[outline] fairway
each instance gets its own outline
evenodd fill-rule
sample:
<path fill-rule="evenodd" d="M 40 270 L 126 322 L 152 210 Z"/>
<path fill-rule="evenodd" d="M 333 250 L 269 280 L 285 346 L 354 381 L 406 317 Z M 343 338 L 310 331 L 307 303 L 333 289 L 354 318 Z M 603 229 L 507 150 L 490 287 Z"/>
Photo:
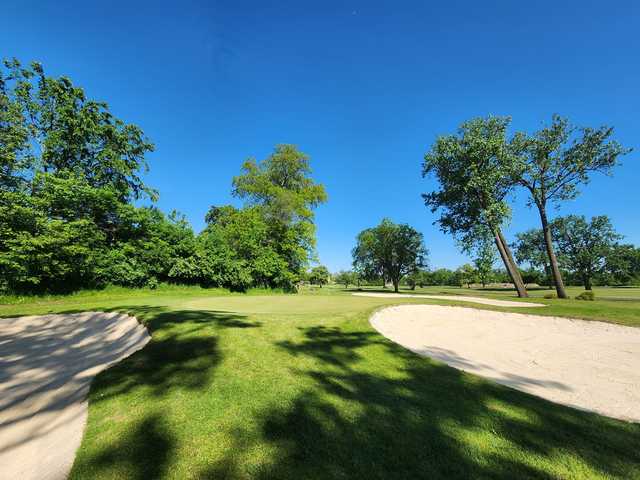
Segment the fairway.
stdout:
<path fill-rule="evenodd" d="M 2 316 L 19 309 L 44 311 L 115 310 L 134 314 L 149 327 L 153 339 L 144 349 L 96 377 L 90 392 L 88 425 L 69 478 L 83 479 L 330 478 L 633 478 L 640 475 L 640 426 L 568 408 L 501 386 L 419 356 L 385 339 L 369 326 L 368 317 L 379 307 L 403 303 L 434 303 L 412 298 L 358 298 L 341 291 L 325 289 L 304 295 L 245 295 L 207 296 L 207 291 L 137 293 L 126 300 L 97 295 L 27 306 L 9 305 L 2 307 Z"/>

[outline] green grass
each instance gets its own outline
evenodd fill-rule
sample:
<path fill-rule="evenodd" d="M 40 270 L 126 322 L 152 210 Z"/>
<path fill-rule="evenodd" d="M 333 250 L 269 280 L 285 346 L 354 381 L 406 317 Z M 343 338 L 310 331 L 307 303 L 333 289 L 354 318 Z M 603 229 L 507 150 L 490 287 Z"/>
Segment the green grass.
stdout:
<path fill-rule="evenodd" d="M 0 306 L 0 316 L 95 309 L 127 311 L 142 319 L 154 337 L 147 347 L 98 376 L 91 387 L 88 425 L 70 479 L 230 479 L 473 478 L 640 478 L 640 424 L 627 423 L 564 407 L 484 380 L 414 354 L 386 340 L 371 328 L 367 318 L 377 307 L 401 303 L 430 303 L 423 300 L 352 297 L 336 287 L 297 295 L 211 295 L 207 290 L 189 289 L 87 295 Z M 587 316 L 601 314 L 587 309 L 602 300 L 573 305 L 572 301 L 544 308 L 556 315 L 565 310 Z M 635 317 L 623 308 L 616 313 L 623 323 L 640 325 L 637 303 Z M 503 298 L 505 293 L 483 292 L 479 293 Z"/>

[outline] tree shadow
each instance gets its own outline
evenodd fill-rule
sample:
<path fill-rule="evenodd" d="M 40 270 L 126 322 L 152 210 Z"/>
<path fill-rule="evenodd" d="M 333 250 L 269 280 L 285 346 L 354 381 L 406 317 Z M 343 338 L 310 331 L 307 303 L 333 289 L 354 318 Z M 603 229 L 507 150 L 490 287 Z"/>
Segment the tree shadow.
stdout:
<path fill-rule="evenodd" d="M 266 411 L 261 418 L 262 441 L 278 449 L 273 462 L 251 477 L 263 479 L 314 478 L 339 479 L 380 479 L 399 478 L 460 479 L 473 478 L 504 479 L 525 478 L 550 479 L 576 468 L 570 461 L 589 467 L 574 474 L 583 478 L 591 472 L 618 478 L 630 478 L 638 472 L 631 469 L 640 462 L 640 451 L 630 444 L 640 445 L 640 425 L 623 423 L 565 407 L 463 373 L 453 368 L 424 359 L 388 341 L 374 332 L 344 330 L 340 328 L 314 327 L 304 330 L 304 339 L 298 342 L 281 342 L 279 346 L 295 356 L 316 358 L 315 368 L 296 372 L 313 380 L 314 387 L 303 392 L 291 403 Z M 201 478 L 223 478 L 222 474 L 242 471 L 231 454 L 227 459 L 202 472 Z M 370 361 L 390 362 L 391 353 L 395 368 L 378 364 L 373 370 Z"/>
<path fill-rule="evenodd" d="M 90 403 L 99 403 L 116 396 L 142 391 L 160 398 L 177 389 L 191 391 L 202 389 L 211 381 L 212 373 L 221 360 L 218 340 L 221 329 L 260 327 L 260 323 L 247 321 L 246 317 L 228 312 L 197 310 L 167 311 L 162 307 L 141 305 L 112 307 L 109 312 L 127 311 L 137 316 L 153 335 L 144 348 L 96 375 L 98 369 L 115 362 L 144 345 L 148 338 L 143 329 L 131 320 L 126 329 L 121 330 L 122 315 L 92 312 L 63 317 L 56 315 L 17 318 L 4 320 L 0 327 L 0 405 L 2 411 L 0 433 L 11 431 L 18 432 L 0 443 L 0 454 L 9 456 L 14 449 L 47 436 L 60 428 L 59 418 L 71 407 L 84 401 L 88 393 Z"/>
<path fill-rule="evenodd" d="M 144 417 L 129 429 L 125 435 L 118 438 L 116 443 L 108 443 L 101 447 L 97 452 L 79 457 L 80 461 L 75 463 L 70 479 L 74 478 L 78 479 L 99 477 L 103 472 L 107 472 L 113 478 L 124 478 L 132 480 L 142 480 L 163 478 L 166 474 L 170 458 L 176 447 L 175 439 L 165 424 L 162 414 L 154 413 Z"/>
<path fill-rule="evenodd" d="M 152 339 L 146 347 L 119 364 L 101 373 L 95 380 L 91 391 L 90 400 L 97 402 L 138 389 L 150 389 L 152 394 L 159 397 L 163 396 L 175 389 L 192 390 L 201 389 L 209 383 L 213 370 L 222 358 L 218 346 L 218 332 L 222 329 L 234 329 L 257 328 L 261 326 L 260 322 L 247 321 L 246 316 L 229 312 L 209 310 L 187 310 L 167 311 L 162 307 L 125 307 L 140 320 L 151 331 Z M 117 307 L 113 310 L 122 311 L 123 307 Z"/>

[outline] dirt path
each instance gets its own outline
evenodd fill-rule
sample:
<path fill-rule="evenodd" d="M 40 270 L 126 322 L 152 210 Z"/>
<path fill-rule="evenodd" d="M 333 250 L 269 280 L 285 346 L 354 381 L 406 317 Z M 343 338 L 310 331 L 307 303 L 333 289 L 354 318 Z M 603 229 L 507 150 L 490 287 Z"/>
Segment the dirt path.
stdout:
<path fill-rule="evenodd" d="M 371 325 L 386 337 L 419 354 L 439 360 L 453 367 L 488 378 L 496 382 L 563 404 L 621 419 L 640 422 L 640 329 L 593 321 L 489 311 L 461 307 L 430 305 L 405 305 L 382 309 L 371 318 Z"/>
<path fill-rule="evenodd" d="M 399 297 L 410 298 L 420 298 L 444 300 L 458 301 L 506 307 L 543 307 L 547 306 L 544 304 L 528 302 L 520 302 L 479 297 L 459 295 L 438 295 L 416 294 L 385 293 L 369 292 L 363 292 L 361 293 L 355 293 L 352 295 L 359 296 L 389 298 L 395 298 Z"/>
<path fill-rule="evenodd" d="M 88 312 L 79 314 L 37 316 L 0 319 L 0 478 L 27 480 L 65 480 L 73 463 L 76 451 L 80 444 L 87 416 L 87 396 L 92 379 L 99 372 L 143 347 L 150 339 L 146 330 L 135 318 L 115 313 Z"/>

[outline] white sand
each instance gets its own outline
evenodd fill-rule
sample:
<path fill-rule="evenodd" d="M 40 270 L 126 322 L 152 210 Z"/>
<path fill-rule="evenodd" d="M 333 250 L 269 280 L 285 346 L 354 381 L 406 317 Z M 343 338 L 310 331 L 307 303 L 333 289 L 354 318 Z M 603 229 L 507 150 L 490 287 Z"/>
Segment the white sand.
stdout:
<path fill-rule="evenodd" d="M 621 419 L 640 422 L 640 328 L 627 327 L 600 322 L 502 312 L 487 311 L 461 307 L 430 305 L 405 305 L 382 309 L 371 318 L 372 326 L 386 337 L 415 352 L 444 362 L 453 367 L 485 377 L 502 384 L 563 404 Z"/>
<path fill-rule="evenodd" d="M 123 314 L 89 312 L 80 314 L 36 316 L 0 319 L 0 478 L 26 480 L 61 480 L 67 477 L 80 444 L 87 416 L 87 395 L 91 381 L 96 374 L 143 347 L 150 338 L 145 328 L 134 318 Z"/>
<path fill-rule="evenodd" d="M 359 296 L 389 298 L 420 298 L 469 302 L 488 305 L 506 307 L 543 307 L 547 306 L 544 304 L 528 302 L 520 302 L 504 300 L 499 300 L 487 298 L 470 296 L 456 295 L 438 295 L 416 294 L 385 293 L 371 292 L 363 292 L 361 293 L 355 293 L 352 295 Z"/>

